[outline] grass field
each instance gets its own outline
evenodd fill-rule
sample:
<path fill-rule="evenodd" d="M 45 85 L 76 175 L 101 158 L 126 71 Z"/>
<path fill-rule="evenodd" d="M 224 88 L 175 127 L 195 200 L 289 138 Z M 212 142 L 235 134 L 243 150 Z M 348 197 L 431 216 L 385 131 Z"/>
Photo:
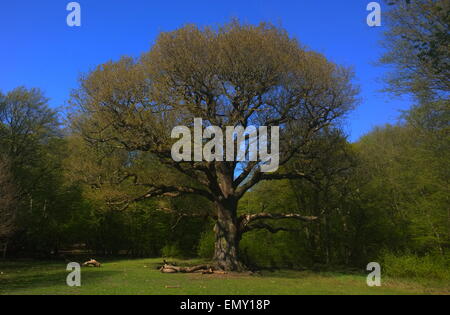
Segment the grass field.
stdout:
<path fill-rule="evenodd" d="M 162 274 L 155 268 L 161 263 L 162 259 L 144 259 L 140 260 L 114 260 L 106 261 L 101 268 L 82 268 L 82 286 L 75 288 L 67 287 L 66 282 L 67 273 L 65 262 L 21 261 L 0 261 L 0 294 L 66 294 L 71 295 L 94 294 L 177 294 L 185 295 L 206 294 L 230 295 L 237 294 L 263 295 L 286 294 L 450 294 L 450 284 L 428 283 L 418 282 L 409 280 L 383 279 L 381 287 L 367 287 L 365 274 L 331 273 L 321 273 L 306 271 L 288 271 L 264 272 L 260 275 L 241 275 L 237 274 L 215 275 L 189 274 Z M 195 264 L 199 261 L 179 261 L 179 264 Z"/>

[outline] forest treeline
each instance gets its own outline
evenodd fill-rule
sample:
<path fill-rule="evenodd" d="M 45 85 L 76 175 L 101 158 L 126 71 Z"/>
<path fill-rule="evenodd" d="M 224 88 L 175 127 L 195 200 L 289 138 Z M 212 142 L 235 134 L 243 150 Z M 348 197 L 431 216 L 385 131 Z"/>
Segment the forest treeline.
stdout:
<path fill-rule="evenodd" d="M 302 163 L 302 167 L 313 168 L 315 178 L 310 181 L 286 180 L 279 182 L 263 182 L 248 194 L 240 203 L 239 210 L 246 213 L 257 209 L 277 213 L 295 209 L 305 215 L 318 216 L 320 220 L 311 224 L 291 222 L 286 230 L 273 234 L 268 231 L 255 231 L 243 239 L 243 254 L 254 260 L 274 264 L 310 264 L 319 263 L 358 264 L 377 257 L 383 250 L 408 251 L 423 255 L 428 253 L 443 254 L 448 251 L 450 230 L 448 190 L 449 168 L 448 109 L 437 103 L 417 106 L 405 113 L 401 124 L 378 127 L 355 143 L 349 143 L 340 131 L 324 130 L 314 145 L 317 153 L 311 163 Z M 129 156 L 115 156 L 107 152 L 83 152 L 81 139 L 65 132 L 57 118 L 57 113 L 48 107 L 46 100 L 38 90 L 18 88 L 2 96 L 2 120 L 1 141 L 2 236 L 9 239 L 9 252 L 43 256 L 80 244 L 104 254 L 117 254 L 122 250 L 131 255 L 141 256 L 176 255 L 194 256 L 198 253 L 206 257 L 211 255 L 213 240 L 211 223 L 207 216 L 209 203 L 197 197 L 180 197 L 175 200 L 156 199 L 134 204 L 126 209 L 108 205 L 105 200 L 123 192 L 115 187 L 100 189 L 84 184 L 83 176 L 101 176 L 99 168 L 108 167 L 111 178 L 120 167 L 116 164 L 129 162 Z M 172 175 L 154 164 L 149 171 L 159 173 L 161 177 Z M 147 170 L 144 164 L 153 165 L 149 157 L 143 157 L 138 163 Z M 102 154 L 85 169 L 90 154 Z"/>
<path fill-rule="evenodd" d="M 399 123 L 375 128 L 356 142 L 350 143 L 338 123 L 324 126 L 310 138 L 306 150 L 281 167 L 282 172 L 308 174 L 301 179 L 283 177 L 281 181 L 263 180 L 247 192 L 238 205 L 238 214 L 266 213 L 277 214 L 293 212 L 318 219 L 312 222 L 301 222 L 282 219 L 268 225 L 263 219 L 243 236 L 240 246 L 240 256 L 245 265 L 265 267 L 363 266 L 370 262 L 400 256 L 413 258 L 432 257 L 432 261 L 448 266 L 450 240 L 449 163 L 450 151 L 448 83 L 448 32 L 444 34 L 438 26 L 448 27 L 448 7 L 445 2 L 424 0 L 411 3 L 396 2 L 390 12 L 391 27 L 386 40 L 390 46 L 382 62 L 395 68 L 387 79 L 389 92 L 411 94 L 414 101 L 409 110 L 399 114 Z M 127 255 L 137 257 L 155 257 L 159 256 L 212 258 L 214 254 L 214 207 L 210 200 L 192 194 L 176 196 L 169 192 L 153 198 L 136 198 L 131 202 L 125 202 L 128 196 L 138 195 L 137 176 L 185 182 L 190 180 L 159 162 L 155 155 L 141 151 L 121 149 L 107 141 L 95 141 L 80 130 L 86 125 L 86 116 L 80 115 L 83 87 L 98 88 L 95 84 L 104 85 L 104 72 L 97 70 L 81 80 L 81 88 L 74 91 L 71 100 L 74 109 L 63 119 L 55 109 L 49 107 L 48 99 L 39 89 L 20 87 L 0 95 L 0 238 L 4 256 L 47 258 L 54 257 L 67 250 L 88 250 L 101 255 Z M 131 64 L 128 58 L 115 63 L 104 64 L 102 69 L 117 71 L 123 78 L 121 89 L 134 92 L 142 87 L 134 85 L 135 76 L 126 77 Z M 423 27 L 405 29 L 404 18 L 434 20 L 426 34 L 417 38 L 415 31 L 423 32 Z M 434 13 L 426 16 L 417 15 L 424 7 Z"/>

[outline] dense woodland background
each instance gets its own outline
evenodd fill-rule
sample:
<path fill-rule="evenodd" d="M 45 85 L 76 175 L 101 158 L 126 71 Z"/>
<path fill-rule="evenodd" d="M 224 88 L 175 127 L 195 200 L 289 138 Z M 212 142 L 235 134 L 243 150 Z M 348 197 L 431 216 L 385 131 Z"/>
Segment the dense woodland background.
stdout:
<path fill-rule="evenodd" d="M 310 145 L 310 155 L 284 166 L 312 174 L 311 180 L 264 181 L 248 192 L 239 204 L 239 213 L 251 213 L 257 210 L 278 213 L 297 211 L 303 215 L 318 216 L 314 223 L 277 222 L 271 231 L 263 229 L 246 233 L 241 243 L 241 257 L 247 265 L 270 268 L 333 268 L 337 266 L 362 267 L 371 261 L 381 261 L 394 272 L 424 272 L 437 277 L 448 277 L 450 239 L 449 164 L 450 154 L 449 121 L 449 6 L 443 1 L 422 0 L 407 4 L 402 1 L 393 2 L 389 18 L 390 28 L 385 41 L 386 53 L 380 60 L 393 68 L 387 79 L 387 93 L 409 94 L 415 97 L 410 110 L 399 114 L 398 124 L 380 126 L 354 143 L 350 143 L 338 124 L 322 129 Z M 134 188 L 127 181 L 117 182 L 118 172 L 128 171 L 148 173 L 166 178 L 177 175 L 154 161 L 150 154 L 134 154 L 105 145 L 89 146 L 73 125 L 72 113 L 61 117 L 60 112 L 48 106 L 47 98 L 39 89 L 20 87 L 0 95 L 0 234 L 6 257 L 56 258 L 68 250 L 88 250 L 99 255 L 127 255 L 135 257 L 212 257 L 214 248 L 213 222 L 208 215 L 212 210 L 209 201 L 196 196 L 161 197 L 140 201 L 123 208 L 108 202 L 122 195 L 132 194 Z"/>

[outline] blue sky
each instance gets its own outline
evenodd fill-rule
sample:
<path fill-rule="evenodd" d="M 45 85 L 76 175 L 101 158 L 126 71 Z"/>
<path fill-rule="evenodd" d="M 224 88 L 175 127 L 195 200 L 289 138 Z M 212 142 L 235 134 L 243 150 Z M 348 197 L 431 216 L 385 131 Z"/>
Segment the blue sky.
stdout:
<path fill-rule="evenodd" d="M 138 56 L 149 49 L 160 31 L 174 30 L 186 23 L 195 23 L 201 25 L 217 25 L 236 17 L 245 22 L 254 23 L 269 21 L 283 26 L 290 34 L 312 49 L 321 52 L 336 63 L 353 66 L 356 74 L 355 83 L 360 84 L 362 104 L 349 116 L 345 129 L 353 142 L 377 125 L 396 122 L 400 110 L 408 109 L 410 102 L 406 99 L 394 98 L 379 91 L 383 86 L 380 80 L 386 69 L 373 65 L 383 50 L 378 45 L 385 27 L 368 27 L 366 23 L 368 0 L 277 0 L 229 0 L 225 1 L 205 0 L 162 0 L 80 0 L 82 27 L 69 28 L 66 23 L 68 0 L 29 0 L 25 1 L 3 1 L 0 7 L 0 90 L 6 92 L 20 85 L 41 88 L 50 99 L 51 107 L 63 106 L 69 96 L 70 90 L 76 87 L 78 76 L 99 64 L 116 59 L 123 55 Z"/>

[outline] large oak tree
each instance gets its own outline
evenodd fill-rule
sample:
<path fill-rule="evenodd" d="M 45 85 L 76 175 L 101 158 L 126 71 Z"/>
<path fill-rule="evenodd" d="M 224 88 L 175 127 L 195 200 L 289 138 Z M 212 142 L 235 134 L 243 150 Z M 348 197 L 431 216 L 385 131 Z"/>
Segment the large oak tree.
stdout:
<path fill-rule="evenodd" d="M 239 242 L 243 233 L 260 228 L 270 229 L 269 220 L 289 219 L 312 221 L 313 217 L 302 216 L 296 208 L 290 213 L 253 213 L 237 215 L 238 202 L 248 191 L 262 180 L 311 179 L 311 175 L 298 171 L 286 171 L 286 164 L 307 148 L 316 133 L 343 117 L 355 104 L 356 89 L 352 83 L 352 71 L 329 61 L 322 55 L 306 49 L 282 29 L 269 24 L 246 25 L 233 21 L 219 28 L 201 27 L 188 25 L 174 31 L 161 33 L 150 51 L 137 60 L 125 57 L 119 61 L 103 64 L 81 78 L 80 87 L 73 94 L 72 103 L 77 105 L 80 110 L 74 119 L 74 125 L 90 146 L 106 146 L 128 153 L 128 159 L 115 174 L 118 184 L 128 183 L 134 190 L 125 198 L 119 198 L 110 204 L 126 206 L 133 202 L 159 196 L 174 197 L 182 195 L 199 195 L 213 206 L 211 216 L 216 220 L 215 231 L 216 238 L 214 258 L 218 268 L 226 270 L 240 270 L 244 268 L 239 258 Z M 201 117 L 205 126 L 218 126 L 225 132 L 226 126 L 280 126 L 280 170 L 273 173 L 261 172 L 261 162 L 250 161 L 242 162 L 175 162 L 171 157 L 171 147 L 174 141 L 170 136 L 173 127 L 180 125 L 192 127 L 194 117 Z M 134 172 L 130 165 L 139 156 L 145 155 L 157 163 L 159 172 L 149 171 Z M 97 175 L 95 187 L 102 186 Z"/>

